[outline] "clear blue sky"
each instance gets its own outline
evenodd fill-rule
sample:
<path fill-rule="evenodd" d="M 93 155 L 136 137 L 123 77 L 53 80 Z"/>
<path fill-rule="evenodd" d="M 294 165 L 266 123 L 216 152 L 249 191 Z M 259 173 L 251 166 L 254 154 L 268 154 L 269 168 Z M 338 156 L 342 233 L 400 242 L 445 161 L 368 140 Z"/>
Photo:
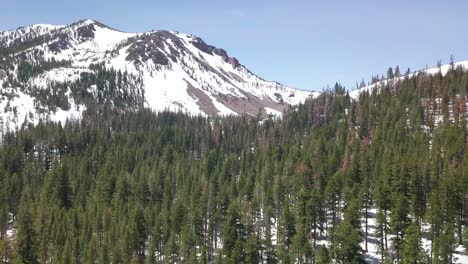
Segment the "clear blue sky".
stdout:
<path fill-rule="evenodd" d="M 389 66 L 399 65 L 403 69 L 416 69 L 436 64 L 439 59 L 446 63 L 452 54 L 456 60 L 468 60 L 468 1 L 404 0 L 382 1 L 368 0 L 312 1 L 239 0 L 235 1 L 219 0 L 184 1 L 180 0 L 45 0 L 16 0 L 1 2 L 0 31 L 36 23 L 68 24 L 83 18 L 91 18 L 125 31 L 139 32 L 154 29 L 168 29 L 196 35 L 213 45 L 224 48 L 254 72 L 267 79 L 274 80 L 298 88 L 319 90 L 340 81 L 349 88 L 362 79 L 369 80 L 372 75 L 384 73 Z"/>

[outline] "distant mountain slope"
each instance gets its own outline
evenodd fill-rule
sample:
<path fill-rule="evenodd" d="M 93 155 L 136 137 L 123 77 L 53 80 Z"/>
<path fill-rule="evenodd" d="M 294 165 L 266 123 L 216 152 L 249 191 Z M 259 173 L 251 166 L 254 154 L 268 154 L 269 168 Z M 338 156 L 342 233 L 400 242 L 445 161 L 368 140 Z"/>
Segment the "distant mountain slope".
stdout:
<path fill-rule="evenodd" d="M 428 74 L 432 75 L 436 74 L 440 72 L 444 77 L 450 69 L 452 67 L 456 68 L 460 67 L 464 69 L 464 70 L 468 69 L 468 61 L 463 61 L 450 64 L 446 64 L 422 70 L 417 71 L 406 75 L 399 76 L 389 79 L 383 80 L 367 86 L 354 90 L 349 93 L 350 97 L 354 99 L 359 99 L 360 93 L 367 92 L 371 93 L 374 89 L 378 89 L 389 84 L 396 83 L 405 79 L 410 78 L 419 74 Z"/>
<path fill-rule="evenodd" d="M 267 81 L 253 74 L 234 57 L 230 57 L 226 51 L 207 44 L 201 39 L 192 35 L 167 31 L 154 31 L 143 33 L 128 33 L 119 31 L 93 20 L 84 20 L 65 26 L 43 25 L 34 25 L 0 33 L 0 84 L 3 88 L 0 105 L 0 121 L 11 129 L 30 123 L 36 123 L 43 119 L 62 121 L 68 118 L 78 118 L 85 109 L 90 107 L 91 101 L 98 105 L 104 104 L 126 108 L 148 107 L 156 111 L 169 110 L 206 115 L 234 115 L 246 113 L 253 115 L 280 115 L 283 110 L 319 93 L 294 89 L 275 82 Z"/>

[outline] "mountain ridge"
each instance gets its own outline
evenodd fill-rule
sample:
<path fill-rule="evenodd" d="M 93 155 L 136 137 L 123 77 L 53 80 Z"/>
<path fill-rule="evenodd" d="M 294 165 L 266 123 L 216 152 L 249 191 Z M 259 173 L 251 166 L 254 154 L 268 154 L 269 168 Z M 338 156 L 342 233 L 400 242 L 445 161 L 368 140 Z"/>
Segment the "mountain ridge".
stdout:
<path fill-rule="evenodd" d="M 138 104 L 129 103 L 125 106 L 132 108 L 146 107 L 158 112 L 166 110 L 178 111 L 209 116 L 218 116 L 246 114 L 255 116 L 259 114 L 263 116 L 273 115 L 278 116 L 289 107 L 302 102 L 310 97 L 316 97 L 320 93 L 291 88 L 277 82 L 267 81 L 253 73 L 225 50 L 208 44 L 196 36 L 175 31 L 158 30 L 140 33 L 130 33 L 117 30 L 95 20 L 86 19 L 65 26 L 59 25 L 38 24 L 0 32 L 0 59 L 3 63 L 0 83 L 9 95 L 2 98 L 4 104 L 22 106 L 23 116 L 15 118 L 5 110 L 0 117 L 17 126 L 23 123 L 37 123 L 41 119 L 56 119 L 57 114 L 37 98 L 37 94 L 52 94 L 59 92 L 68 98 L 68 105 L 75 107 L 80 113 L 91 106 L 77 102 L 89 95 L 99 97 L 101 93 L 105 93 L 107 102 L 113 104 L 116 96 L 124 100 L 128 96 L 138 98 Z M 97 74 L 97 67 L 103 72 L 116 72 L 108 75 L 105 83 L 86 83 L 87 87 L 70 88 L 87 76 Z M 135 80 L 124 89 L 120 76 Z M 34 102 L 34 107 L 26 106 L 25 101 Z M 11 102 L 10 98 L 19 98 L 19 102 Z M 99 98 L 95 98 L 98 104 L 102 103 Z"/>

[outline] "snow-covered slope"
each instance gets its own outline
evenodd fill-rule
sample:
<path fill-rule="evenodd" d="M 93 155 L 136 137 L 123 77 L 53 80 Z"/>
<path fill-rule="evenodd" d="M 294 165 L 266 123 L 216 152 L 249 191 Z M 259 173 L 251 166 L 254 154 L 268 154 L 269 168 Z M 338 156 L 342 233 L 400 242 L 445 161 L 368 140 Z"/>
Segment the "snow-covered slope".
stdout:
<path fill-rule="evenodd" d="M 446 75 L 449 70 L 452 67 L 456 68 L 461 67 L 466 70 L 468 69 L 468 61 L 460 61 L 462 62 L 457 62 L 452 65 L 451 64 L 447 64 L 426 69 L 414 72 L 407 75 L 404 75 L 390 79 L 383 80 L 359 89 L 354 90 L 349 93 L 350 97 L 356 100 L 359 99 L 360 93 L 367 92 L 372 93 L 373 89 L 378 89 L 385 86 L 390 83 L 396 83 L 405 79 L 406 78 L 410 78 L 419 74 L 427 74 L 432 75 L 436 74 L 440 72 L 442 75 Z"/>
<path fill-rule="evenodd" d="M 108 89 L 110 94 L 120 93 L 124 99 L 123 94 L 137 94 L 142 97 L 143 105 L 156 111 L 171 110 L 206 115 L 231 115 L 246 114 L 280 115 L 283 110 L 320 93 L 294 89 L 275 82 L 267 81 L 255 75 L 224 50 L 207 44 L 201 39 L 192 35 L 167 31 L 154 31 L 143 33 L 125 33 L 93 20 L 83 20 L 67 26 L 34 25 L 0 33 L 0 74 L 0 85 L 5 88 L 1 100 L 5 106 L 0 111 L 4 120 L 18 120 L 11 127 L 17 127 L 26 119 L 24 111 L 30 111 L 31 122 L 37 123 L 39 116 L 56 119 L 57 111 L 71 112 L 65 117 L 76 117 L 78 111 L 86 109 L 85 105 L 76 104 L 70 99 L 84 96 L 75 92 L 79 89 L 98 96 L 101 89 Z M 134 80 L 135 93 L 129 85 L 124 89 L 120 79 L 108 79 L 100 86 L 89 82 L 91 74 L 96 73 L 96 64 L 108 71 L 119 72 L 114 76 L 127 75 Z M 41 109 L 41 115 L 37 114 L 40 105 L 44 106 L 44 101 L 54 101 L 49 98 L 38 103 L 38 94 L 53 94 L 58 92 L 68 95 L 73 109 Z M 11 116 L 10 110 L 21 113 L 16 117 Z M 111 85 L 114 81 L 119 85 Z"/>
<path fill-rule="evenodd" d="M 15 30 L 0 31 L 0 42 L 4 46 L 9 46 L 15 43 L 23 43 L 42 36 L 49 34 L 54 31 L 64 27 L 64 26 L 44 24 L 38 24 L 19 28 Z"/>

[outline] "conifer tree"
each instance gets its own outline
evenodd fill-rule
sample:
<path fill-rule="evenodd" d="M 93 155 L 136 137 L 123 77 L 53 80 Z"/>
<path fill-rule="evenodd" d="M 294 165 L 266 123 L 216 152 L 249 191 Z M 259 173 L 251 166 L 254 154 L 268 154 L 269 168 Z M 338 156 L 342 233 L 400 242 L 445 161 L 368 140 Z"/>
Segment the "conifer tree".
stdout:
<path fill-rule="evenodd" d="M 316 251 L 315 264 L 327 264 L 331 262 L 330 254 L 326 246 L 319 246 L 319 247 Z"/>
<path fill-rule="evenodd" d="M 18 231 L 16 240 L 18 256 L 18 261 L 22 263 L 30 264 L 39 263 L 37 253 L 37 235 L 33 225 L 34 217 L 33 209 L 32 204 L 32 196 L 30 192 L 30 187 L 26 187 L 23 192 L 20 205 L 20 211 L 18 216 L 17 229 Z"/>
<path fill-rule="evenodd" d="M 360 246 L 361 238 L 359 233 L 353 226 L 349 221 L 345 220 L 345 221 L 339 224 L 334 232 L 332 236 L 333 243 L 333 254 L 337 260 L 343 263 L 364 263 L 362 256 L 362 250 Z"/>
<path fill-rule="evenodd" d="M 406 228 L 405 232 L 405 236 L 402 242 L 401 249 L 401 263 L 406 264 L 413 264 L 426 263 L 426 259 L 424 255 L 424 250 L 422 246 L 420 227 L 417 223 L 412 223 Z"/>
<path fill-rule="evenodd" d="M 301 224 L 300 223 L 295 235 L 292 239 L 292 241 L 291 250 L 294 257 L 294 262 L 297 263 L 310 263 L 312 259 L 312 253 L 313 255 L 312 249 L 308 241 L 306 228 Z"/>

